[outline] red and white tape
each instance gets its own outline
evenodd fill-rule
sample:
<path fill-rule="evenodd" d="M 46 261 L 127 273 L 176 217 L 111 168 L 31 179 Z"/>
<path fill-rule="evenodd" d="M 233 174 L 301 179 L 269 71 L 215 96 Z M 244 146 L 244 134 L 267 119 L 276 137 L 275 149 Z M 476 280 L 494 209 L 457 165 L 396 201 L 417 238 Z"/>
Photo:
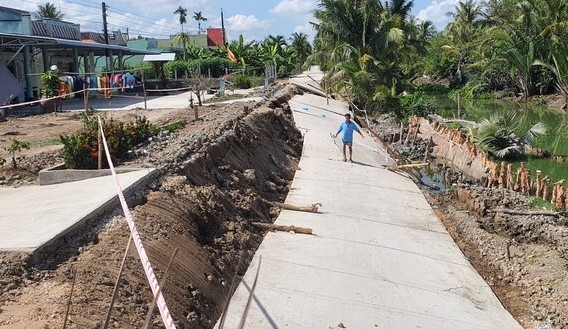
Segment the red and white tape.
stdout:
<path fill-rule="evenodd" d="M 135 246 L 140 258 L 147 278 L 154 296 L 155 298 L 157 295 L 157 304 L 165 327 L 169 329 L 174 329 L 176 328 L 166 303 L 151 264 L 146 252 L 130 211 L 127 204 L 124 196 L 116 173 L 111 158 L 103 128 L 102 122 L 100 117 L 98 117 L 99 127 L 101 134 L 107 160 L 111 171 L 118 196 L 134 242 Z"/>

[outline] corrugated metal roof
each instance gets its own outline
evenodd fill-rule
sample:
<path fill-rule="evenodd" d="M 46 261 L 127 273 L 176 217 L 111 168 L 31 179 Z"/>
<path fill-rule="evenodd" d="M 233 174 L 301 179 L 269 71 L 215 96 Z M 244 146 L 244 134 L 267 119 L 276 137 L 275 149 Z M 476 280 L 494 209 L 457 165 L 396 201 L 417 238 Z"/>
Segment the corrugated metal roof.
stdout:
<path fill-rule="evenodd" d="M 175 53 L 162 53 L 158 55 L 145 55 L 143 61 L 152 62 L 162 62 L 171 61 L 175 60 Z"/>
<path fill-rule="evenodd" d="M 119 52 L 121 52 L 125 55 L 135 55 L 158 54 L 157 52 L 130 48 L 123 46 L 84 42 L 77 40 L 70 40 L 37 36 L 28 36 L 13 34 L 0 33 L 0 38 L 4 40 L 8 39 L 13 41 L 8 46 L 22 46 L 24 40 L 26 44 L 33 45 L 30 42 L 36 41 L 38 45 L 49 48 L 65 48 L 69 47 L 87 51 L 103 51 L 107 49 L 113 51 L 115 55 Z M 19 42 L 14 43 L 13 40 L 20 40 L 23 42 L 17 43 Z M 4 44 L 0 44 L 1 49 Z"/>
<path fill-rule="evenodd" d="M 54 21 L 48 20 L 50 21 L 32 21 L 32 34 L 36 36 L 50 37 L 66 39 L 77 40 L 79 39 L 79 25 L 74 24 L 66 22 L 62 22 Z M 48 25 L 52 27 L 48 29 Z"/>

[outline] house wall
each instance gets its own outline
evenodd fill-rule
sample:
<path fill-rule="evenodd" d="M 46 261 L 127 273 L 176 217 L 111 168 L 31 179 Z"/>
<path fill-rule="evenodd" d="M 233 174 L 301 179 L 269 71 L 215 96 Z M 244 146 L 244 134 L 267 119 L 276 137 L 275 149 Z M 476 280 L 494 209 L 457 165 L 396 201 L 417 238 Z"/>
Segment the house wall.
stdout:
<path fill-rule="evenodd" d="M 32 33 L 31 14 L 8 8 L 0 7 L 0 30 L 4 33 L 18 34 L 25 35 L 31 35 Z"/>

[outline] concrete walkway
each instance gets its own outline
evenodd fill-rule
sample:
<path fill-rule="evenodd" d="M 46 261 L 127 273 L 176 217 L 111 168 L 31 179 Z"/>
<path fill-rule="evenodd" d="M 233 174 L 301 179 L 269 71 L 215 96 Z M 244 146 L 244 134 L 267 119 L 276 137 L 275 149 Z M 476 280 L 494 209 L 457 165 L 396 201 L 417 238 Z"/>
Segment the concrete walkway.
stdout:
<path fill-rule="evenodd" d="M 33 253 L 51 244 L 58 239 L 89 220 L 94 219 L 104 211 L 108 211 L 117 199 L 115 187 L 111 176 L 101 177 L 68 183 L 42 186 L 26 186 L 18 188 L 0 188 L 0 251 L 21 251 Z M 154 173 L 154 169 L 147 169 L 118 175 L 119 181 L 126 194 L 131 189 L 142 183 Z"/>
<path fill-rule="evenodd" d="M 449 235 L 418 188 L 409 178 L 383 169 L 389 160 L 379 146 L 367 135 L 365 141 L 356 135 L 354 146 L 354 164 L 344 163 L 336 141 L 329 136 L 336 132 L 346 110 L 346 105 L 332 100 L 328 106 L 325 98 L 311 95 L 295 96 L 290 103 L 297 126 L 305 133 L 303 154 L 286 203 L 304 205 L 319 202 L 324 203 L 320 215 L 282 210 L 276 224 L 311 227 L 315 236 L 277 232 L 268 233 L 231 301 L 225 328 L 236 328 L 244 309 L 261 256 L 262 262 L 254 300 L 247 318 L 247 328 L 449 328 L 521 328 L 512 316 L 505 310 L 489 287 L 470 264 Z"/>

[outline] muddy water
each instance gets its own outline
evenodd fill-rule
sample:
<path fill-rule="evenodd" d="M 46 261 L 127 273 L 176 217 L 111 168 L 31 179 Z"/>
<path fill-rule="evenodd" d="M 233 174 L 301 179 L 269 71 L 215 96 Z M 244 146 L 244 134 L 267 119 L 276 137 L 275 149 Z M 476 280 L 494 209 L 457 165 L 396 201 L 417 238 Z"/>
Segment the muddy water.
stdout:
<path fill-rule="evenodd" d="M 548 130 L 546 135 L 539 138 L 536 142 L 537 147 L 550 151 L 555 155 L 568 158 L 568 143 L 565 136 L 557 132 L 562 127 L 568 127 L 568 117 L 562 113 L 555 112 L 534 106 L 496 99 L 461 100 L 459 113 L 457 102 L 446 96 L 433 96 L 432 101 L 439 106 L 441 115 L 451 118 L 455 118 L 459 117 L 466 120 L 479 121 L 490 116 L 493 113 L 505 112 L 512 108 L 517 110 L 521 119 L 521 124 L 523 128 L 528 127 L 540 121 L 546 124 Z M 527 167 L 533 171 L 540 170 L 545 174 L 551 177 L 553 181 L 564 179 L 568 179 L 568 162 L 558 162 L 552 159 L 546 159 L 529 157 L 526 161 Z"/>

